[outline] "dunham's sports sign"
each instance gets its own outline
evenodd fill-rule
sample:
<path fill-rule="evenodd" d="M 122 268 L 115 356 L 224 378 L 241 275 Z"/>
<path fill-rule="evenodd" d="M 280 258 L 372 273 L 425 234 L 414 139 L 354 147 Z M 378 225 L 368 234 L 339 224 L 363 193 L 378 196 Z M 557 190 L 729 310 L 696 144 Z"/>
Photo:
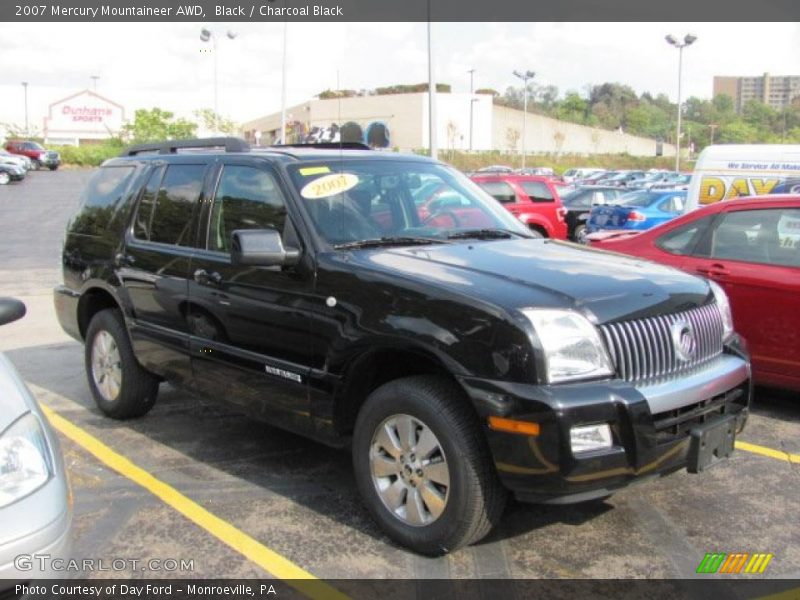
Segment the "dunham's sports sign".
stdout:
<path fill-rule="evenodd" d="M 45 137 L 49 140 L 57 140 L 102 139 L 118 134 L 124 122 L 124 108 L 120 105 L 105 98 L 89 90 L 85 90 L 51 104 L 44 125 Z"/>

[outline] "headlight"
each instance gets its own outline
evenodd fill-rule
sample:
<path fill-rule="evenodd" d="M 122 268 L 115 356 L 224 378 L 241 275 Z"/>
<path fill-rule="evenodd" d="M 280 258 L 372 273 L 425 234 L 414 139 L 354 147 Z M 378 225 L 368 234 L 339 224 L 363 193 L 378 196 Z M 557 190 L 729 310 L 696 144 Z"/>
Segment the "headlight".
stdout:
<path fill-rule="evenodd" d="M 0 437 L 0 508 L 8 505 L 40 488 L 48 481 L 52 473 L 48 444 L 40 420 L 32 413 L 28 413 L 10 426 Z"/>
<path fill-rule="evenodd" d="M 723 342 L 727 341 L 733 336 L 734 332 L 732 313 L 728 297 L 722 287 L 712 280 L 708 280 L 713 293 L 722 318 L 723 328 Z"/>
<path fill-rule="evenodd" d="M 614 372 L 608 355 L 596 329 L 586 318 L 574 311 L 549 309 L 523 309 L 523 313 L 530 321 L 535 329 L 544 351 L 546 367 L 547 381 L 551 383 L 608 376 Z"/>

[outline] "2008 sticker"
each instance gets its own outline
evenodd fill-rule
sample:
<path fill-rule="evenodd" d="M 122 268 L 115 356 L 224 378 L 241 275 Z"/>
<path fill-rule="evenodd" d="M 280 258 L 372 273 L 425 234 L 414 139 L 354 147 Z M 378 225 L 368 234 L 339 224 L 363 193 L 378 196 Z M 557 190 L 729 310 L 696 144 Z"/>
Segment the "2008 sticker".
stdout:
<path fill-rule="evenodd" d="M 338 173 L 328 175 L 318 178 L 304 186 L 300 192 L 302 197 L 308 199 L 317 199 L 329 197 L 346 191 L 354 187 L 359 183 L 359 179 L 356 175 L 349 173 Z"/>

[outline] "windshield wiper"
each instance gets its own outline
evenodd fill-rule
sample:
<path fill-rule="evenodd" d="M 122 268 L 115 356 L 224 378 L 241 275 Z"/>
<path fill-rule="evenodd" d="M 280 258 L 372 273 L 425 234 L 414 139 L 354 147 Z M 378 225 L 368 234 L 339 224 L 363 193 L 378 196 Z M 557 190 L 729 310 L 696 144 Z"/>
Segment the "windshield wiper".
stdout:
<path fill-rule="evenodd" d="M 447 236 L 447 239 L 507 239 L 513 236 L 524 237 L 522 234 L 509 230 L 497 228 L 483 228 L 481 229 L 473 229 L 453 232 Z"/>
<path fill-rule="evenodd" d="M 417 245 L 440 244 L 447 242 L 441 239 L 421 237 L 399 236 L 393 237 L 384 237 L 359 240 L 337 244 L 333 246 L 336 249 L 366 248 L 388 246 Z"/>

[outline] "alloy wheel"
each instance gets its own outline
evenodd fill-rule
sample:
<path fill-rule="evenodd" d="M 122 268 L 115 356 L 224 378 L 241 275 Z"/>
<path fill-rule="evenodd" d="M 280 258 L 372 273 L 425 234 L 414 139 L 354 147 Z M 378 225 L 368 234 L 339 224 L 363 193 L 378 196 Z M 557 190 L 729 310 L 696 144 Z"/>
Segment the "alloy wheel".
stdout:
<path fill-rule="evenodd" d="M 95 336 L 92 346 L 91 362 L 92 374 L 95 386 L 104 399 L 109 402 L 116 400 L 120 393 L 122 382 L 122 373 L 121 358 L 118 346 L 112 335 L 106 331 L 102 330 Z"/>

